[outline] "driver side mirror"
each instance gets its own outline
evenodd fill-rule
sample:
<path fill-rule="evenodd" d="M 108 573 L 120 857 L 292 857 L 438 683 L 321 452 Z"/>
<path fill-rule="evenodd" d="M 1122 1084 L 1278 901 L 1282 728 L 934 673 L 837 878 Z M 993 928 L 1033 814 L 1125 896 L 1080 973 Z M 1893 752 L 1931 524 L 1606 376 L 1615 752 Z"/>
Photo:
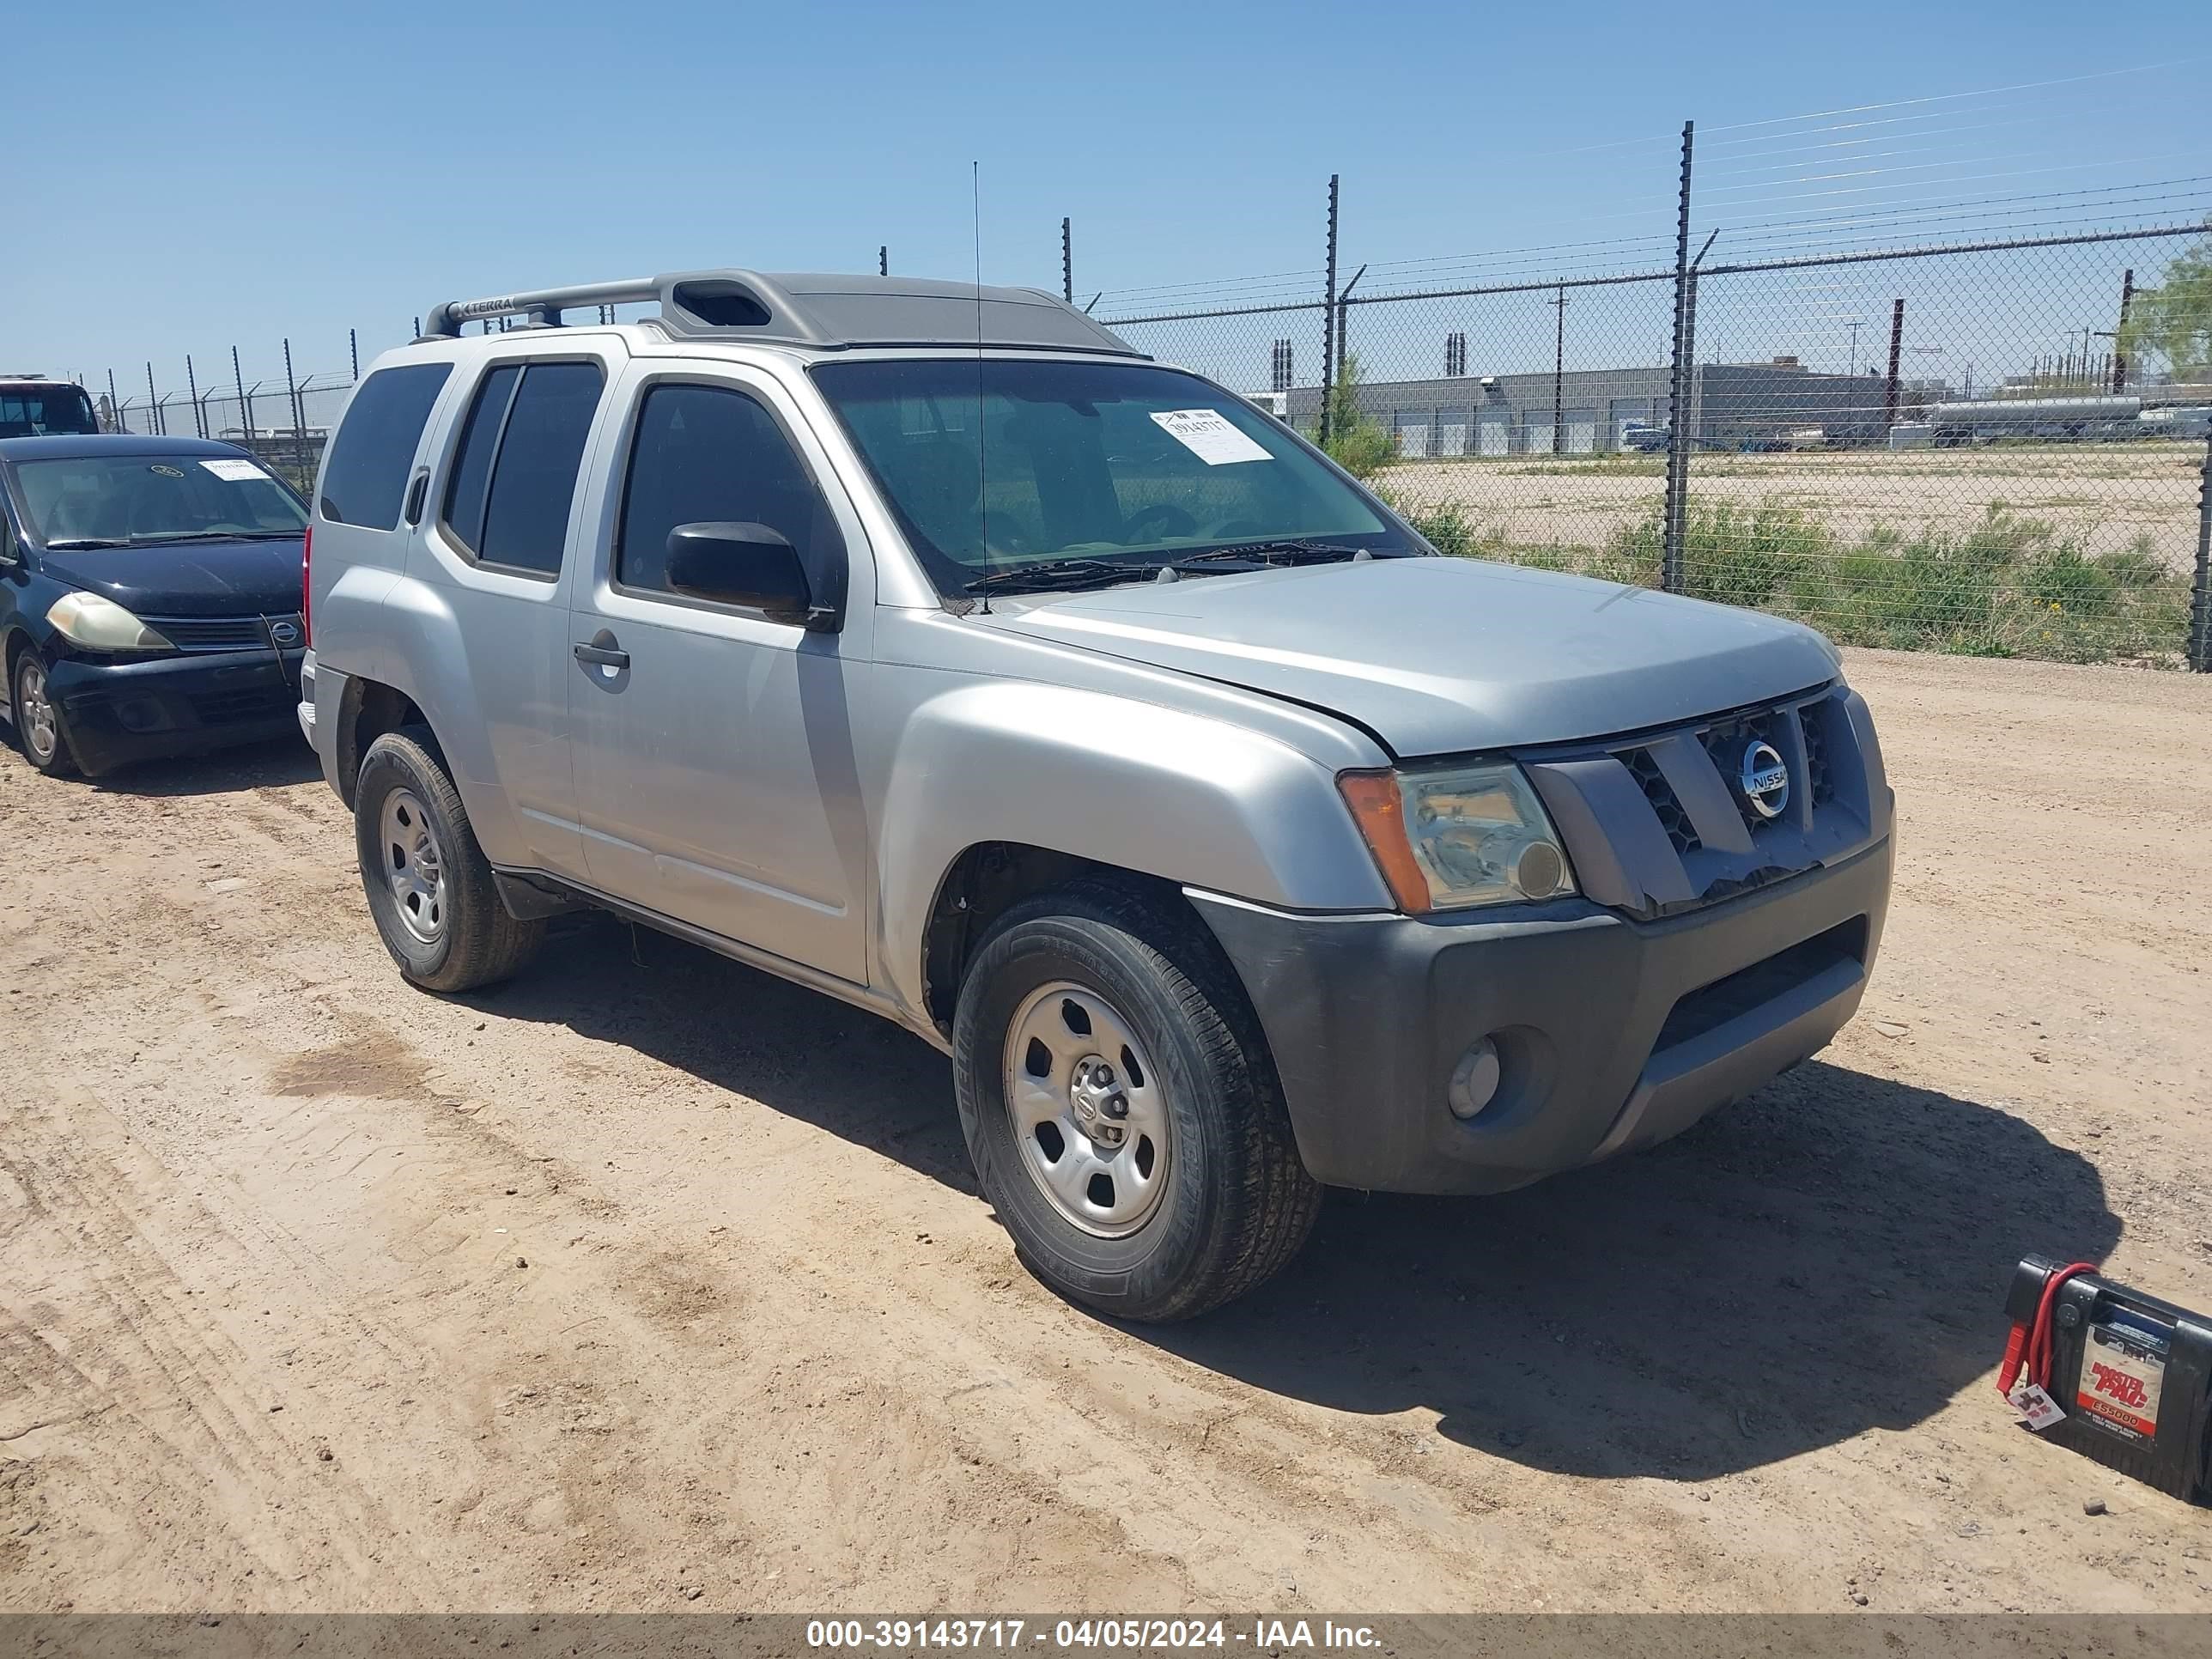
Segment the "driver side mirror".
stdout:
<path fill-rule="evenodd" d="M 754 521 L 714 521 L 679 525 L 668 534 L 666 580 L 671 590 L 694 599 L 757 610 L 769 621 L 819 628 L 836 625 L 834 608 L 816 606 L 804 562 L 789 540 L 773 527 Z"/>

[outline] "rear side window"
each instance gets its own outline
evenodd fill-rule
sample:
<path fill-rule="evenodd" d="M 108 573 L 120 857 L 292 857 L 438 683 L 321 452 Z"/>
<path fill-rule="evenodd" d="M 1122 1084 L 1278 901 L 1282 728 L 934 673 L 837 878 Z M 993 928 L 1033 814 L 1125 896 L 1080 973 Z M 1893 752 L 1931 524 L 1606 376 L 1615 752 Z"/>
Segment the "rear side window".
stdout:
<path fill-rule="evenodd" d="M 592 362 L 500 365 L 486 375 L 472 404 L 448 486 L 444 518 L 447 532 L 481 562 L 550 577 L 559 573 L 580 460 L 604 386 L 604 373 Z"/>
<path fill-rule="evenodd" d="M 383 531 L 393 529 L 398 522 L 409 471 L 430 410 L 452 370 L 449 363 L 421 363 L 381 369 L 371 374 L 350 401 L 324 469 L 318 510 L 325 520 Z"/>
<path fill-rule="evenodd" d="M 640 412 L 631 453 L 615 564 L 615 580 L 623 587 L 666 592 L 667 537 L 680 524 L 720 521 L 757 521 L 781 532 L 813 569 L 843 553 L 842 538 L 811 477 L 775 417 L 751 396 L 725 388 L 666 383 L 651 389 Z"/>

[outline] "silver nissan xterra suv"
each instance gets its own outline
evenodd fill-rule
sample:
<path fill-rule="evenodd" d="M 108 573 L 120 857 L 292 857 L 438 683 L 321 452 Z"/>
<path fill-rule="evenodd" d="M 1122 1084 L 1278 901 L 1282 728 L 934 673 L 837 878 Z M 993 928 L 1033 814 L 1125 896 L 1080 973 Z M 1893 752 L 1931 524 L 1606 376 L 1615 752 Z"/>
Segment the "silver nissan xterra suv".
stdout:
<path fill-rule="evenodd" d="M 961 1123 L 981 1187 L 1034 1273 L 1066 1297 L 1133 1319 L 1194 1316 L 1257 1285 L 1298 1250 L 1327 1185 L 1428 1193 L 1493 1193 L 1665 1139 L 1821 1048 L 1856 1009 L 1875 956 L 1891 884 L 1893 799 L 1868 710 L 1820 635 L 1771 617 L 1575 577 L 1438 556 L 1400 516 L 1282 424 L 1206 379 L 1156 362 L 1042 292 L 903 280 L 724 270 L 446 304 L 361 383 L 321 468 L 312 534 L 301 723 L 355 822 L 368 910 L 403 975 L 428 990 L 459 993 L 514 973 L 563 908 L 598 905 L 886 1016 L 950 1054 Z M 564 313 L 645 301 L 659 314 L 636 325 L 567 326 Z M 497 315 L 523 326 L 463 339 L 463 323 Z"/>

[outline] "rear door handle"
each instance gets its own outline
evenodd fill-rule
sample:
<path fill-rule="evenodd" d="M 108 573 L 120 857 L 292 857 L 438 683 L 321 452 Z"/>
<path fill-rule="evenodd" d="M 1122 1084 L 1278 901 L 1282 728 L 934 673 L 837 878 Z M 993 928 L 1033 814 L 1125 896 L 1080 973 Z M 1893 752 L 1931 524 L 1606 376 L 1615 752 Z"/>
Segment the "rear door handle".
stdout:
<path fill-rule="evenodd" d="M 626 671 L 631 665 L 629 653 L 608 645 L 578 642 L 574 647 L 574 653 L 578 660 L 586 664 Z"/>

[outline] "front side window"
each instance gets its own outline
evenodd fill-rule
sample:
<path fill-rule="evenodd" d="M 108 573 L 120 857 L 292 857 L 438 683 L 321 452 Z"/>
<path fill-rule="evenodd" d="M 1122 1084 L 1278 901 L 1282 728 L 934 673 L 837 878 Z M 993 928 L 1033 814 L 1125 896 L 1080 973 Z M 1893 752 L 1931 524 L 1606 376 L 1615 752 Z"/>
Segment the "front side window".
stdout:
<path fill-rule="evenodd" d="M 304 503 L 286 486 L 250 458 L 185 452 L 55 458 L 18 462 L 15 473 L 30 531 L 42 545 L 55 550 L 216 540 L 298 538 L 307 520 Z"/>
<path fill-rule="evenodd" d="M 1422 550 L 1285 428 L 1239 398 L 1183 372 L 1149 365 L 972 358 L 830 362 L 811 370 L 935 582 L 948 596 L 966 592 L 978 578 L 1075 560 L 1112 578 L 1124 566 L 1133 576 L 1221 550 L 1290 542 L 1389 556 Z"/>
<path fill-rule="evenodd" d="M 756 521 L 782 533 L 811 569 L 842 555 L 842 542 L 821 494 L 775 418 L 750 395 L 723 387 L 663 383 L 650 388 L 639 414 L 629 463 L 614 569 L 617 585 L 645 592 L 666 592 L 667 538 L 681 524 Z"/>
<path fill-rule="evenodd" d="M 398 526 L 409 471 L 431 409 L 452 370 L 449 362 L 407 364 L 379 370 L 368 376 L 349 403 L 324 468 L 318 503 L 325 520 L 387 532 Z"/>
<path fill-rule="evenodd" d="M 580 462 L 604 386 L 604 373 L 595 362 L 499 365 L 486 374 L 472 404 L 447 488 L 444 517 L 447 531 L 482 563 L 551 577 L 560 570 Z"/>

